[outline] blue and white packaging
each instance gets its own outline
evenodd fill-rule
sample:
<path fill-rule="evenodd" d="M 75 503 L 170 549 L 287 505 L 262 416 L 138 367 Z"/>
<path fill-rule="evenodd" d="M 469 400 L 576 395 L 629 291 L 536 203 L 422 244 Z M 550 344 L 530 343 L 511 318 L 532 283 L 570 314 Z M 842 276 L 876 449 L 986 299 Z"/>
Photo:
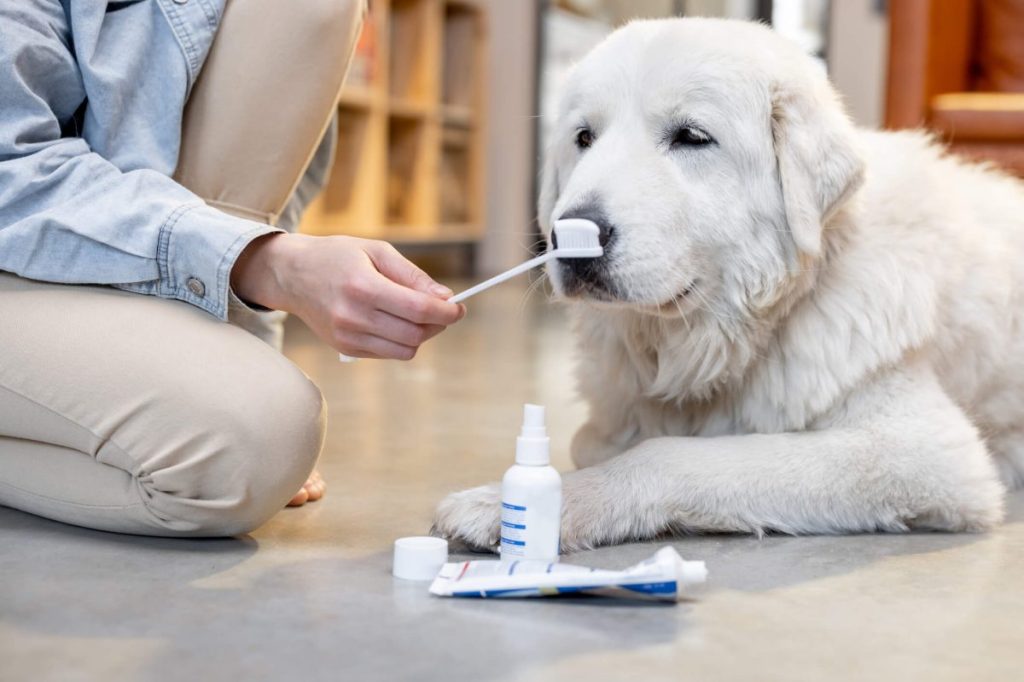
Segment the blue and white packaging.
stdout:
<path fill-rule="evenodd" d="M 647 560 L 621 571 L 603 570 L 568 564 L 531 561 L 512 561 L 490 560 L 446 563 L 430 586 L 430 592 L 436 596 L 480 598 L 536 597 L 585 594 L 613 597 L 676 602 L 683 598 L 685 587 L 706 582 L 707 572 L 704 561 L 685 561 L 673 547 L 664 547 Z"/>

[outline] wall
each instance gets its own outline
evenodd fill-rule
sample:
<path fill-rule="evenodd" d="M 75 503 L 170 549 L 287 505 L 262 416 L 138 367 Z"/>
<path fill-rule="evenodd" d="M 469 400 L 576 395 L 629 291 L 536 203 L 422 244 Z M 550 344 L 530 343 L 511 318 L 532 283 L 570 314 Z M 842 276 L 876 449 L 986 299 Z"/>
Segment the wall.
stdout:
<path fill-rule="evenodd" d="M 830 76 L 833 82 L 844 98 L 851 115 L 857 124 L 870 127 L 879 127 L 883 120 L 887 62 L 888 21 L 885 14 L 876 10 L 881 3 L 876 0 L 832 0 L 831 9 L 828 60 Z"/>
<path fill-rule="evenodd" d="M 480 274 L 492 274 L 508 268 L 529 256 L 528 249 L 535 211 L 533 205 L 533 187 L 535 172 L 534 112 L 537 40 L 536 21 L 538 0 L 483 0 L 487 8 L 489 42 L 487 90 L 486 233 L 478 251 L 476 267 Z"/>

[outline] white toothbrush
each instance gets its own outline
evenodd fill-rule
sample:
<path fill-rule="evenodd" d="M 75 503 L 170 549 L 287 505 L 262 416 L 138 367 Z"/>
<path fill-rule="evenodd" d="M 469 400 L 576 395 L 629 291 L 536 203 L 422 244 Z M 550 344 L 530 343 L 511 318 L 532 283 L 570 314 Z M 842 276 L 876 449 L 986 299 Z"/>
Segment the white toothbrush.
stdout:
<path fill-rule="evenodd" d="M 450 303 L 459 303 L 485 290 L 546 263 L 552 259 L 575 258 L 596 258 L 603 255 L 603 248 L 600 243 L 598 226 L 590 220 L 575 218 L 556 220 L 553 229 L 557 247 L 489 279 L 447 299 Z M 354 362 L 358 359 L 339 353 L 339 359 L 343 362 Z"/>
<path fill-rule="evenodd" d="M 476 294 L 554 259 L 571 258 L 596 258 L 603 255 L 603 248 L 599 242 L 599 227 L 590 220 L 572 218 L 555 221 L 554 230 L 557 247 L 470 288 L 448 299 L 448 302 L 458 303 Z"/>

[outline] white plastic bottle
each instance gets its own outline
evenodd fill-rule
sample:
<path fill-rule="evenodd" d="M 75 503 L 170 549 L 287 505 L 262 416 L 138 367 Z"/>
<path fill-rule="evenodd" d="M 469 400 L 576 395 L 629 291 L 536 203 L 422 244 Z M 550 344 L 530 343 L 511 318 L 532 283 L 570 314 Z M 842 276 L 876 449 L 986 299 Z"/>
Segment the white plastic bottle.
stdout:
<path fill-rule="evenodd" d="M 520 559 L 553 562 L 558 561 L 561 512 L 561 477 L 550 464 L 549 443 L 545 427 L 545 411 L 543 406 L 526 404 L 521 432 L 517 440 L 515 464 L 506 472 L 502 481 L 501 556 L 503 561 Z"/>

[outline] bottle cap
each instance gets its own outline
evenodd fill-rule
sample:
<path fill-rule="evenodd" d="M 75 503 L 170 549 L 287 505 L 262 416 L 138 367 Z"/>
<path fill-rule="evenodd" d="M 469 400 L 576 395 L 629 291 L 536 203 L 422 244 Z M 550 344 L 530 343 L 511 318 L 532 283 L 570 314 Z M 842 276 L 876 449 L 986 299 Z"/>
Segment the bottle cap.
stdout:
<path fill-rule="evenodd" d="M 448 558 L 448 544 L 445 539 L 427 536 L 402 537 L 394 542 L 393 568 L 393 576 L 404 580 L 425 581 L 434 579 Z"/>

